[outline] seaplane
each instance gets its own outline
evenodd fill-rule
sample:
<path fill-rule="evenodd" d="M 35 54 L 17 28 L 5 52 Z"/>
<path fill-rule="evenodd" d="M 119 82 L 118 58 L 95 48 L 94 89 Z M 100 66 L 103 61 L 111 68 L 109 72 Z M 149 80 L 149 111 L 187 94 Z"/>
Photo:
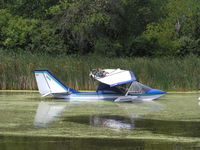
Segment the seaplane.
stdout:
<path fill-rule="evenodd" d="M 74 101 L 78 100 L 79 101 L 84 100 L 82 101 L 92 100 L 90 101 L 97 100 L 103 100 L 117 102 L 132 102 L 138 100 L 146 101 L 150 101 L 158 98 L 166 94 L 166 92 L 161 90 L 151 88 L 137 81 L 135 76 L 132 71 L 127 70 L 123 70 L 118 68 L 119 69 L 93 69 L 89 74 L 91 77 L 99 82 L 99 86 L 97 88 L 95 92 L 81 92 L 67 86 L 53 75 L 51 72 L 46 69 L 36 69 L 34 72 L 38 89 L 40 94 L 44 97 L 50 95 L 54 97 L 55 98 L 64 99 L 67 101 Z"/>

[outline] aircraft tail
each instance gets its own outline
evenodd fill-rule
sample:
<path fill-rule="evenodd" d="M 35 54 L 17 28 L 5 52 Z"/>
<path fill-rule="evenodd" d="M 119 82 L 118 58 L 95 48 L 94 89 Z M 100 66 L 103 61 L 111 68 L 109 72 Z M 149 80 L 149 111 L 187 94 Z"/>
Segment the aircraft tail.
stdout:
<path fill-rule="evenodd" d="M 39 91 L 42 96 L 46 96 L 50 94 L 59 93 L 76 93 L 80 92 L 76 90 L 70 88 L 65 85 L 60 81 L 52 74 L 47 70 L 42 69 L 38 69 L 34 71 L 37 84 L 38 88 Z"/>

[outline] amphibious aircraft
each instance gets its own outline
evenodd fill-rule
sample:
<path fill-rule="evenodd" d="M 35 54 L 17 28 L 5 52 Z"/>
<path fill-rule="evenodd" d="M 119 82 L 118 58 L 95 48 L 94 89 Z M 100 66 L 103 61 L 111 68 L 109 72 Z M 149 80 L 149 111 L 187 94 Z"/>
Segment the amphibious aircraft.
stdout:
<path fill-rule="evenodd" d="M 118 102 L 122 102 L 140 100 L 153 100 L 158 98 L 164 95 L 166 92 L 161 90 L 155 89 L 153 89 L 137 81 L 135 76 L 132 72 L 128 70 L 114 69 L 94 69 L 90 72 L 90 76 L 96 80 L 99 81 L 99 85 L 96 91 L 94 92 L 81 92 L 77 90 L 70 88 L 57 79 L 55 76 L 46 69 L 38 69 L 34 71 L 37 84 L 40 93 L 43 97 L 48 95 L 52 95 L 55 98 L 60 98 L 64 99 L 68 101 L 81 100 L 104 100 Z"/>

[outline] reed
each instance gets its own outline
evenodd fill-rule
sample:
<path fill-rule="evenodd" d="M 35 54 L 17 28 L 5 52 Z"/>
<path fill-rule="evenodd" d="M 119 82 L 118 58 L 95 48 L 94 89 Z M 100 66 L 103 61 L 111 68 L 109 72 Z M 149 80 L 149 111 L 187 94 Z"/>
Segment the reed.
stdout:
<path fill-rule="evenodd" d="M 8 54 L 4 52 L 1 52 L 0 57 L 0 89 L 5 90 L 7 89 L 12 90 L 16 89 L 23 90 L 30 90 L 37 89 L 35 79 L 33 73 L 34 69 L 49 69 L 56 76 L 67 85 L 73 88 L 81 90 L 94 90 L 97 84 L 94 80 L 89 77 L 89 71 L 94 68 L 116 68 L 127 69 L 132 70 L 137 78 L 137 80 L 152 87 L 164 90 L 189 91 L 188 90 L 200 90 L 200 57 L 192 55 L 182 58 L 170 58 L 166 57 L 162 58 L 107 58 L 96 56 L 78 56 L 80 57 L 72 56 L 57 56 L 55 57 L 46 55 L 26 54 Z"/>

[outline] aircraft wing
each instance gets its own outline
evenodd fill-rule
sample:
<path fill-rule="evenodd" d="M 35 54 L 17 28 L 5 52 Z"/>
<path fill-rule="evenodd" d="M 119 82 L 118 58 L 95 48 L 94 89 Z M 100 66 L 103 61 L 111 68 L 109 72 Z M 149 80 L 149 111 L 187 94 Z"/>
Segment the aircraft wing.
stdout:
<path fill-rule="evenodd" d="M 127 83 L 132 82 L 136 80 L 136 78 L 133 73 L 134 72 L 129 71 L 129 70 L 113 69 L 105 69 L 101 70 L 95 69 L 97 70 L 93 70 L 90 74 L 90 76 L 91 76 L 95 79 L 102 83 L 109 85 L 110 85 L 110 87 Z"/>

